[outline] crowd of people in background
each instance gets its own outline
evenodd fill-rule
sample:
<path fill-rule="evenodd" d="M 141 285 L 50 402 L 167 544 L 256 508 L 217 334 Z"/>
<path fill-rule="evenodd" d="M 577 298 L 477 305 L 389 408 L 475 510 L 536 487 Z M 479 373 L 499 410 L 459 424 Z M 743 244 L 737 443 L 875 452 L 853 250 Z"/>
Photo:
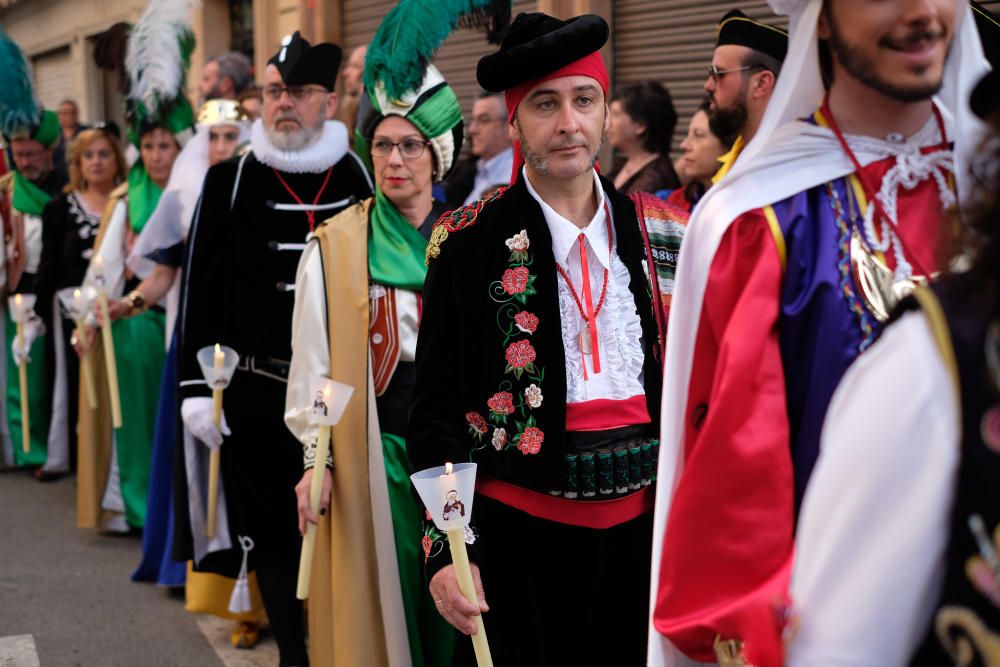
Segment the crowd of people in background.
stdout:
<path fill-rule="evenodd" d="M 482 91 L 462 101 L 420 47 L 387 35 L 402 12 L 396 7 L 370 43 L 349 51 L 289 34 L 259 72 L 243 53 L 223 53 L 203 65 L 195 109 L 182 88 L 150 95 L 140 69 L 130 72 L 125 129 L 111 122 L 83 123 L 71 98 L 4 132 L 8 172 L 0 177 L 5 292 L 33 303 L 24 319 L 8 307 L 2 331 L 0 467 L 25 469 L 45 483 L 76 473 L 78 526 L 142 539 L 134 580 L 184 589 L 187 609 L 233 620 L 232 645 L 252 649 L 265 622 L 278 643 L 281 667 L 360 664 L 471 665 L 476 618 L 486 612 L 498 665 L 757 663 L 797 665 L 828 665 L 838 628 L 878 644 L 876 618 L 850 614 L 882 576 L 907 586 L 904 576 L 860 561 L 847 547 L 880 540 L 871 506 L 907 548 L 905 572 L 926 591 L 948 574 L 944 595 L 969 596 L 961 576 L 917 554 L 927 544 L 940 556 L 954 527 L 946 511 L 955 474 L 985 485 L 948 447 L 916 449 L 942 463 L 934 479 L 933 527 L 901 534 L 929 492 L 894 474 L 888 458 L 851 481 L 852 462 L 880 444 L 858 433 L 877 421 L 900 461 L 922 433 L 947 426 L 948 442 L 961 438 L 962 391 L 946 411 L 906 357 L 885 352 L 891 340 L 924 357 L 956 340 L 961 347 L 932 368 L 937 383 L 972 389 L 975 431 L 994 391 L 973 368 L 996 369 L 997 326 L 980 313 L 996 311 L 996 75 L 941 113 L 925 72 L 886 75 L 850 36 L 862 33 L 858 16 L 802 0 L 797 35 L 733 10 L 721 18 L 701 102 L 680 134 L 669 80 L 613 84 L 600 56 L 609 25 L 593 14 L 564 21 L 539 13 L 519 15 L 476 69 Z M 479 605 L 462 596 L 446 537 L 411 493 L 414 469 L 465 459 L 480 463 L 475 522 L 465 532 Z M 955 189 L 974 116 L 991 123 L 993 165 L 975 172 L 980 252 L 967 282 L 936 288 L 944 315 L 925 287 L 943 269 L 945 212 L 960 204 Z M 350 383 L 356 395 L 332 430 L 333 450 L 318 461 L 313 381 L 318 376 Z M 899 612 L 870 665 L 903 665 L 934 606 L 924 599 Z M 986 62 L 968 18 L 936 83 L 968 94 Z M 217 407 L 200 352 L 220 343 L 239 352 L 235 380 Z M 302 535 L 330 512 L 318 539 L 307 607 L 296 593 Z M 990 534 L 975 526 L 958 541 L 983 559 L 974 586 L 998 575 Z M 1000 443 L 995 405 L 965 447 L 975 457 Z M 794 634 L 786 593 L 830 623 Z M 995 58 L 996 20 L 976 5 L 974 13 L 988 57 Z M 899 43 L 938 44 L 934 14 Z M 206 512 L 209 479 L 221 473 L 217 523 Z M 908 410 L 907 437 L 892 432 L 894 410 Z M 929 635 L 919 650 L 929 661 L 945 655 Z M 320 513 L 309 498 L 314 475 L 323 475 Z M 894 117 L 867 116 L 866 104 L 892 106 Z M 823 578 L 839 568 L 856 583 L 842 586 Z M 915 314 L 923 309 L 935 323 L 931 337 Z M 976 486 L 975 502 L 996 496 Z M 522 562 L 527 546 L 544 555 Z"/>

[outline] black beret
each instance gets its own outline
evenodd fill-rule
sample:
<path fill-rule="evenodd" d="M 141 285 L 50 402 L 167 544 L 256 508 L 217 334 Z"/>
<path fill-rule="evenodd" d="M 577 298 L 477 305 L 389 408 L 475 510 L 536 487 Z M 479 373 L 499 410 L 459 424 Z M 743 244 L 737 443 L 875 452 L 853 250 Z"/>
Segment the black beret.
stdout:
<path fill-rule="evenodd" d="M 786 32 L 777 27 L 762 23 L 747 16 L 739 10 L 732 10 L 723 17 L 718 26 L 718 34 L 717 47 L 730 44 L 744 46 L 763 53 L 783 63 L 788 47 L 788 36 Z"/>
<path fill-rule="evenodd" d="M 321 43 L 313 46 L 299 34 L 296 30 L 292 35 L 283 38 L 280 50 L 268 60 L 267 64 L 275 66 L 279 71 L 286 86 L 316 84 L 332 91 L 335 87 L 342 54 L 340 47 L 332 43 Z"/>
<path fill-rule="evenodd" d="M 589 14 L 572 18 L 564 21 L 542 13 L 525 13 L 521 12 L 514 20 L 507 30 L 499 51 L 481 58 L 477 68 L 477 79 L 482 88 L 491 92 L 501 92 L 556 71 L 601 49 L 607 41 L 609 34 L 608 24 L 601 17 Z"/>
<path fill-rule="evenodd" d="M 984 52 L 992 67 L 992 71 L 981 79 L 972 92 L 970 103 L 972 109 L 977 116 L 985 119 L 1000 103 L 1000 51 L 1000 19 L 973 0 L 970 3 Z"/>

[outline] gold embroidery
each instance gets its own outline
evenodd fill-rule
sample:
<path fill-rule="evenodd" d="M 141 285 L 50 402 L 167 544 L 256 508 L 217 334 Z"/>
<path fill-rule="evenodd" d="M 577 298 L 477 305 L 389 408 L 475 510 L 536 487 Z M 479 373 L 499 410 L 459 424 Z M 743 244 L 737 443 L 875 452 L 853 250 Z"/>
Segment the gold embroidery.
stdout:
<path fill-rule="evenodd" d="M 447 238 L 449 233 L 447 229 L 442 225 L 436 225 L 433 230 L 426 249 L 425 263 L 429 265 L 431 260 L 437 258 L 440 253 L 440 247 Z"/>

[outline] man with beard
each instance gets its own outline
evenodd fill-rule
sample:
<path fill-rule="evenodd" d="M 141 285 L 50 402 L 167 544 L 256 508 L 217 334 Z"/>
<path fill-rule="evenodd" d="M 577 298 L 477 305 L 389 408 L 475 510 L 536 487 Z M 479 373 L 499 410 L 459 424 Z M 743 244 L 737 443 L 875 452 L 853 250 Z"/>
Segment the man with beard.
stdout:
<path fill-rule="evenodd" d="M 652 289 L 643 268 L 650 254 L 635 204 L 593 169 L 608 125 L 608 75 L 599 52 L 609 34 L 602 18 L 590 14 L 564 21 L 539 13 L 521 14 L 512 22 L 499 51 L 479 61 L 478 80 L 483 89 L 506 94 L 508 133 L 514 142 L 514 184 L 440 219 L 431 237 L 407 448 L 415 469 L 464 460 L 479 464 L 470 551 L 479 598 L 478 606 L 461 597 L 445 536 L 428 521 L 424 531 L 425 571 L 438 612 L 465 635 L 475 633 L 474 617 L 483 612 L 497 665 L 644 665 L 653 467 L 661 383 L 659 289 Z M 471 643 L 459 643 L 460 664 L 472 665 Z M 661 208 L 658 214 L 682 230 L 684 221 Z"/>
<path fill-rule="evenodd" d="M 248 57 L 242 53 L 234 51 L 222 54 L 212 59 L 204 66 L 199 84 L 199 92 L 203 101 L 214 99 L 237 99 L 239 95 L 253 84 L 252 65 Z"/>
<path fill-rule="evenodd" d="M 178 466 L 175 559 L 195 558 L 199 568 L 236 578 L 242 562 L 254 570 L 281 655 L 280 666 L 307 665 L 302 608 L 295 595 L 300 540 L 294 487 L 301 475 L 301 448 L 283 424 L 285 388 L 289 366 L 295 271 L 304 244 L 320 216 L 327 217 L 371 193 L 371 184 L 361 161 L 349 149 L 344 124 L 325 120 L 338 104 L 334 88 L 342 51 L 334 43 L 311 45 L 297 33 L 285 38 L 264 72 L 263 115 L 252 127 L 249 153 L 212 167 L 206 175 L 201 202 L 190 232 L 179 337 L 181 415 L 192 436 L 184 443 L 185 463 Z M 226 394 L 221 432 L 214 424 L 211 394 L 195 356 L 199 349 L 219 343 L 235 349 L 241 361 Z M 219 519 L 215 537 L 206 538 L 199 463 L 207 460 L 209 448 L 221 447 L 222 482 L 219 497 Z"/>
<path fill-rule="evenodd" d="M 47 203 L 60 193 L 66 181 L 65 171 L 54 170 L 53 147 L 60 137 L 60 127 L 55 112 L 39 109 L 36 122 L 30 125 L 23 123 L 1 127 L 13 156 L 14 170 L 0 178 L 0 219 L 3 225 L 5 244 L 3 256 L 6 272 L 6 294 L 35 294 L 35 279 L 42 256 L 42 214 Z M 8 311 L 5 321 L 7 346 L 3 366 L 6 377 L 0 383 L 5 389 L 5 423 L 0 426 L 0 464 L 24 466 L 43 466 L 47 461 L 51 383 L 47 357 L 46 327 L 40 315 L 33 316 L 25 322 L 23 344 L 15 343 L 16 351 L 10 348 L 16 327 Z M 29 448 L 27 452 L 22 447 L 24 417 L 21 413 L 22 397 L 17 378 L 18 366 L 32 356 L 34 363 L 28 366 Z M 18 89 L 12 85 L 5 95 L 17 95 Z M 12 451 L 6 441 L 13 443 Z M 1 307 L 6 311 L 6 300 Z"/>
<path fill-rule="evenodd" d="M 885 3 L 878 0 L 790 0 L 774 4 L 792 15 L 793 32 L 783 72 L 758 132 L 728 176 L 706 194 L 690 227 L 680 265 L 668 339 L 653 576 L 652 665 L 744 659 L 757 667 L 773 667 L 782 663 L 781 635 L 792 559 L 797 509 L 819 452 L 820 429 L 832 395 L 848 365 L 871 344 L 896 302 L 918 282 L 947 265 L 950 226 L 946 212 L 964 192 L 964 165 L 977 124 L 963 97 L 986 67 L 969 10 L 960 0 L 934 0 L 924 3 Z"/>
<path fill-rule="evenodd" d="M 722 164 L 712 182 L 720 181 L 733 165 L 745 146 L 756 134 L 773 91 L 788 45 L 787 33 L 780 29 L 751 19 L 738 10 L 731 10 L 719 22 L 717 44 L 704 88 L 710 104 L 709 122 L 712 132 L 717 136 L 737 135 L 737 139 L 729 152 L 718 160 Z"/>

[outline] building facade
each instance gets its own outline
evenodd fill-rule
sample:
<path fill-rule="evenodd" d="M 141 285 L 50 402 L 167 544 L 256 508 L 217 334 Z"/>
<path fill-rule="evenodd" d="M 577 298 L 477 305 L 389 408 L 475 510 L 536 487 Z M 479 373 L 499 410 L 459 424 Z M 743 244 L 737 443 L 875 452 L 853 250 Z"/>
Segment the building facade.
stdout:
<path fill-rule="evenodd" d="M 514 0 L 514 11 L 541 11 L 564 18 L 584 13 L 597 13 L 609 21 L 612 36 L 603 53 L 616 86 L 649 79 L 660 80 L 671 92 L 680 118 L 675 139 L 683 137 L 690 115 L 700 102 L 714 44 L 716 23 L 729 9 L 740 8 L 752 17 L 785 26 L 784 18 L 774 17 L 763 0 Z M 34 64 L 39 98 L 49 107 L 68 97 L 80 103 L 82 120 L 121 119 L 121 103 L 113 77 L 100 72 L 92 62 L 93 37 L 118 21 L 135 21 L 142 12 L 148 0 L 0 0 L 0 22 Z M 396 0 L 202 0 L 193 20 L 197 43 L 188 80 L 192 100 L 198 100 L 196 87 L 205 59 L 233 48 L 250 54 L 259 73 L 283 36 L 298 28 L 309 41 L 333 40 L 348 50 L 367 41 Z M 475 66 L 479 58 L 491 50 L 480 32 L 460 28 L 446 41 L 434 61 L 455 89 L 467 115 L 476 96 Z M 1000 11 L 1000 0 L 983 3 L 993 12 Z"/>

